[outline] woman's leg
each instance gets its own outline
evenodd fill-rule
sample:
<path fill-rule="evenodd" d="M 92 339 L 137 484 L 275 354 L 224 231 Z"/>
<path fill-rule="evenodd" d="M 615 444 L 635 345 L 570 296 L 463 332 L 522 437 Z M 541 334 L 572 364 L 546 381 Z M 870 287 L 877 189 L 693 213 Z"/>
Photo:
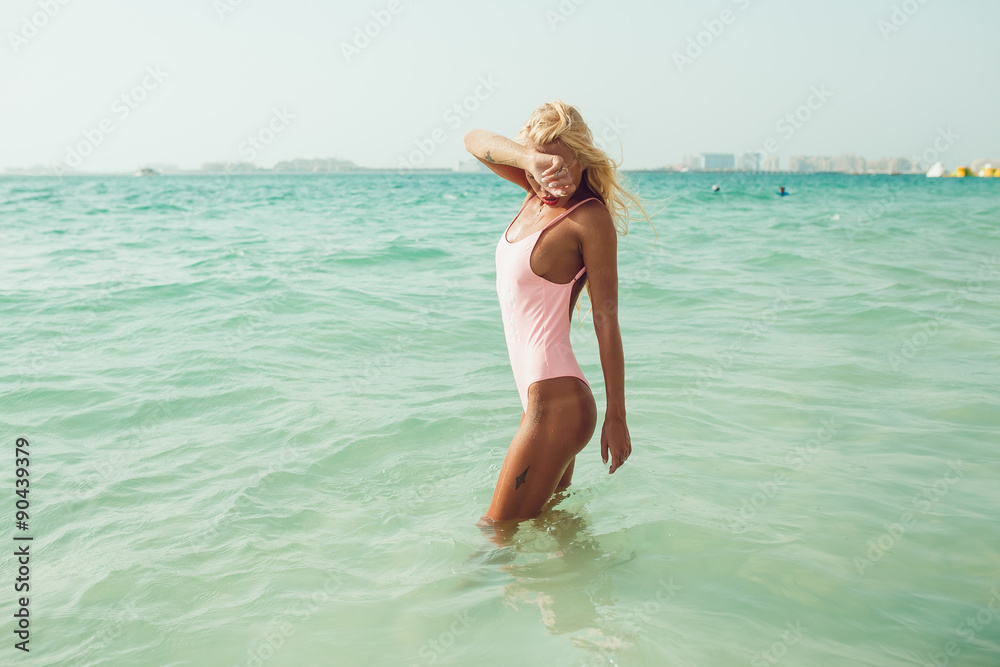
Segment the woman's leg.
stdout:
<path fill-rule="evenodd" d="M 496 521 L 520 520 L 535 517 L 563 480 L 568 484 L 575 455 L 589 442 L 596 426 L 596 405 L 589 387 L 578 378 L 567 376 L 540 381 L 530 385 L 528 395 L 528 409 L 506 455 L 486 518 Z"/>
<path fill-rule="evenodd" d="M 557 485 L 556 491 L 562 491 L 570 485 L 575 463 L 575 456 L 570 462 Z"/>
<path fill-rule="evenodd" d="M 575 456 L 571 460 L 557 486 L 556 491 L 558 492 L 563 490 L 570 485 L 575 463 Z M 522 411 L 519 427 L 523 424 L 526 412 Z"/>

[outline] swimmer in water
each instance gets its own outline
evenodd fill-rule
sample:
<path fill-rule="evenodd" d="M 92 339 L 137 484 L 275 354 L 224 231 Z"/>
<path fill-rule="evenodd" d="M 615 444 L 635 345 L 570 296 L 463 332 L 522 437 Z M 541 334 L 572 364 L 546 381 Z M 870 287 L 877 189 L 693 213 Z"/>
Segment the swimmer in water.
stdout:
<path fill-rule="evenodd" d="M 496 174 L 526 191 L 522 207 L 499 240 L 495 251 L 497 289 L 510 362 L 522 407 L 521 422 L 505 456 L 490 505 L 480 522 L 481 526 L 536 517 L 555 493 L 570 485 L 576 457 L 595 432 L 597 417 L 596 401 L 573 353 L 569 336 L 573 308 L 585 285 L 591 302 L 606 390 L 606 411 L 600 437 L 602 458 L 612 474 L 628 460 L 632 449 L 626 418 L 624 390 L 624 357 L 618 317 L 617 237 L 626 233 L 632 209 L 649 219 L 638 200 L 620 185 L 617 165 L 594 144 L 593 135 L 576 108 L 559 101 L 543 105 L 533 112 L 514 141 L 485 130 L 471 130 L 464 138 L 466 149 Z"/>
<path fill-rule="evenodd" d="M 780 186 L 779 189 L 778 194 L 781 196 L 788 196 L 789 194 L 786 190 L 784 186 Z"/>

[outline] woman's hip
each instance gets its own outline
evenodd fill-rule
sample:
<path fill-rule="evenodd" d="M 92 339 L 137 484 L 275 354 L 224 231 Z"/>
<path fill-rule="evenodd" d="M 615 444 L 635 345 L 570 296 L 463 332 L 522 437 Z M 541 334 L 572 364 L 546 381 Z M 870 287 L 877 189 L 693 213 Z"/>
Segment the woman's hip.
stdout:
<path fill-rule="evenodd" d="M 528 403 L 525 418 L 537 425 L 541 422 L 577 433 L 588 441 L 596 426 L 597 409 L 593 394 L 589 386 L 583 378 L 570 375 L 544 379 L 534 382 L 528 387 L 527 396 Z"/>

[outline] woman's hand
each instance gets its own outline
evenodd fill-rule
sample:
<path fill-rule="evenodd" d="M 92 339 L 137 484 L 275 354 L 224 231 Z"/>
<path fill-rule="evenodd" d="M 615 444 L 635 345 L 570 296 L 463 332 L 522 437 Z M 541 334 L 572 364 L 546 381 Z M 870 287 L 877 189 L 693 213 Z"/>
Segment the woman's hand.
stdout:
<path fill-rule="evenodd" d="M 569 169 L 566 165 L 563 157 L 556 155 L 534 152 L 529 158 L 526 170 L 529 175 L 550 192 L 559 196 L 566 196 L 573 193 L 573 183 Z"/>
<path fill-rule="evenodd" d="M 601 441 L 601 452 L 603 462 L 607 465 L 610 451 L 611 459 L 611 466 L 608 474 L 613 473 L 627 460 L 631 453 L 631 445 L 629 432 L 624 418 L 618 417 L 606 417 L 602 428 Z"/>

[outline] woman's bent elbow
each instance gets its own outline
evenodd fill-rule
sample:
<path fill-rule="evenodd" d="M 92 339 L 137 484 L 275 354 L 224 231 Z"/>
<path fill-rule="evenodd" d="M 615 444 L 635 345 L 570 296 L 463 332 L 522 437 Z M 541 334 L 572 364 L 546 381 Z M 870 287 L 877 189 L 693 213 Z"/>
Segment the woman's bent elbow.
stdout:
<path fill-rule="evenodd" d="M 467 132 L 464 136 L 463 140 L 465 148 L 469 153 L 474 153 L 473 146 L 476 136 L 479 131 L 480 130 L 474 129 Z"/>

